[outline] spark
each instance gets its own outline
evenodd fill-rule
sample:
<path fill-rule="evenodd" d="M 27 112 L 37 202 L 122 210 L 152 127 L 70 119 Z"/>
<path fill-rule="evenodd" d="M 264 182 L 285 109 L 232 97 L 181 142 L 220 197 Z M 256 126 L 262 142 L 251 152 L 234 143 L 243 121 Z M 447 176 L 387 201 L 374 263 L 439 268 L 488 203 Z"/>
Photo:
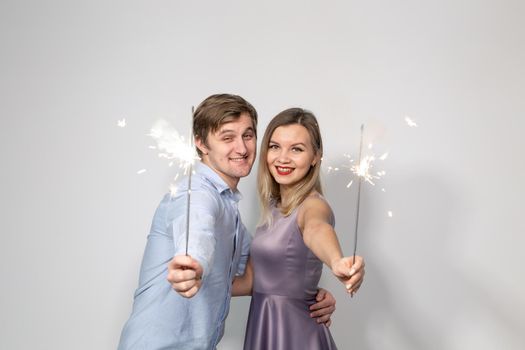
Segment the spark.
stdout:
<path fill-rule="evenodd" d="M 193 173 L 193 165 L 196 160 L 200 159 L 197 154 L 196 150 L 193 143 L 193 131 L 190 133 L 187 142 L 184 137 L 178 133 L 176 129 L 171 126 L 167 121 L 159 119 L 151 129 L 149 135 L 156 141 L 159 152 L 157 157 L 168 159 L 170 168 L 176 160 L 179 165 L 179 169 L 183 170 L 184 175 L 188 175 L 188 181 L 186 195 L 187 199 L 186 208 L 186 255 L 188 255 L 188 246 L 190 226 L 190 212 L 191 190 L 191 181 Z M 177 186 L 170 184 L 170 193 L 173 197 L 177 192 Z M 192 119 L 194 114 L 194 110 L 192 106 Z"/>
<path fill-rule="evenodd" d="M 153 127 L 148 135 L 152 137 L 156 142 L 157 144 L 156 148 L 159 150 L 158 157 L 170 160 L 169 166 L 174 165 L 173 161 L 177 161 L 179 165 L 179 168 L 183 169 L 184 174 L 187 174 L 194 162 L 200 158 L 197 155 L 194 147 L 190 141 L 186 141 L 184 137 L 177 132 L 169 123 L 163 120 L 159 120 Z"/>
<path fill-rule="evenodd" d="M 350 170 L 351 174 L 358 178 L 362 178 L 366 182 L 370 183 L 371 185 L 375 185 L 375 181 L 385 176 L 387 172 L 383 170 L 379 171 L 373 172 L 372 171 L 375 165 L 375 161 L 378 159 L 384 161 L 388 157 L 388 153 L 385 153 L 378 158 L 377 159 L 373 153 L 363 156 L 359 164 L 356 164 L 354 160 L 350 155 L 346 154 L 342 155 L 348 159 L 348 164 L 342 166 Z M 328 173 L 339 170 L 339 168 L 330 166 L 328 168 Z M 354 179 L 350 179 L 350 180 L 346 186 L 348 188 L 352 186 Z"/>
<path fill-rule="evenodd" d="M 123 128 L 126 126 L 126 119 L 124 118 L 122 119 L 117 121 L 117 126 Z"/>
<path fill-rule="evenodd" d="M 146 171 L 146 169 L 141 169 L 137 171 L 137 175 L 138 173 L 139 175 L 145 173 Z"/>
<path fill-rule="evenodd" d="M 175 197 L 177 193 L 178 189 L 177 185 L 173 184 L 170 184 L 169 189 L 171 197 Z"/>
<path fill-rule="evenodd" d="M 407 116 L 406 115 L 405 120 L 406 122 L 409 127 L 417 127 L 417 125 L 412 119 Z"/>
<path fill-rule="evenodd" d="M 372 155 L 368 155 L 363 157 L 360 163 L 352 166 L 350 168 L 353 174 L 367 182 L 371 184 L 371 185 L 375 185 L 374 180 L 379 179 L 383 176 L 383 172 L 379 172 L 375 175 L 370 172 L 374 166 L 374 161 L 377 159 Z"/>
<path fill-rule="evenodd" d="M 392 211 L 388 211 L 388 213 L 387 211 L 388 217 L 392 218 L 393 216 L 393 215 Z"/>

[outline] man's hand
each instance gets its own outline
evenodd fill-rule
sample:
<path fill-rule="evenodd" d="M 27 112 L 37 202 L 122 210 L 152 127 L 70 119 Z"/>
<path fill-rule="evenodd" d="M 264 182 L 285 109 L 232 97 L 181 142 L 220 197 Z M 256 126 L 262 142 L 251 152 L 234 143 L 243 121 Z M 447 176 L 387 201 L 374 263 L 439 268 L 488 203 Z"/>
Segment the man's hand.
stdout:
<path fill-rule="evenodd" d="M 362 284 L 365 272 L 364 268 L 365 264 L 362 257 L 355 255 L 355 264 L 352 264 L 353 260 L 353 257 L 345 257 L 335 262 L 332 266 L 332 271 L 337 278 L 344 284 L 346 288 L 348 293 L 350 293 L 352 297 L 358 290 Z"/>
<path fill-rule="evenodd" d="M 168 270 L 167 281 L 171 284 L 173 289 L 179 293 L 182 297 L 190 298 L 194 296 L 198 291 L 201 285 L 201 281 L 203 270 L 200 264 L 195 260 L 189 256 L 183 255 L 175 256 L 168 264 Z"/>
<path fill-rule="evenodd" d="M 324 323 L 328 328 L 331 324 L 331 316 L 335 310 L 336 301 L 332 294 L 328 291 L 324 289 L 320 288 L 317 293 L 316 298 L 317 303 L 313 304 L 309 308 L 311 312 L 309 317 L 316 318 L 317 323 Z"/>

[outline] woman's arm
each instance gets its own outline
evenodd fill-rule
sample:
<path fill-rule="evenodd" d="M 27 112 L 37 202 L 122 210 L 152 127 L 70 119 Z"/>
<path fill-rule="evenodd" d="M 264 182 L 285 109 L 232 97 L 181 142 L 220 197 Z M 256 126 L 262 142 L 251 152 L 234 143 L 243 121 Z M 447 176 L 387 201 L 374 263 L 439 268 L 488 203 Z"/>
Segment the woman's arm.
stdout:
<path fill-rule="evenodd" d="M 346 287 L 349 293 L 354 294 L 357 290 L 362 282 L 364 274 L 364 263 L 362 258 L 358 256 L 355 257 L 355 265 L 352 257 L 343 257 L 340 245 L 335 231 L 330 223 L 332 212 L 329 206 L 323 199 L 315 197 L 310 197 L 305 200 L 298 213 L 298 224 L 303 236 L 304 243 L 318 258 L 331 268 L 334 274 Z"/>
<path fill-rule="evenodd" d="M 331 268 L 338 260 L 342 259 L 343 255 L 335 231 L 330 223 L 331 214 L 331 210 L 327 203 L 320 198 L 312 197 L 308 197 L 300 208 L 298 215 L 298 224 L 303 236 L 304 243 L 317 257 Z"/>
<path fill-rule="evenodd" d="M 232 296 L 248 296 L 252 294 L 253 280 L 253 270 L 251 260 L 249 257 L 247 264 L 244 275 L 235 277 L 233 282 L 232 289 Z"/>

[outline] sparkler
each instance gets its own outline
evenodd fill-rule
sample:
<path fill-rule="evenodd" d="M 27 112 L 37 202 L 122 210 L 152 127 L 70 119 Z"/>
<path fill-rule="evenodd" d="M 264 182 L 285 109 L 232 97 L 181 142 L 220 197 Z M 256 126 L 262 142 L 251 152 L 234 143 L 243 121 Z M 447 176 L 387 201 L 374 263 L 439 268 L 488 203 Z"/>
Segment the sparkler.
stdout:
<path fill-rule="evenodd" d="M 357 177 L 358 186 L 357 201 L 355 219 L 353 261 L 354 264 L 357 249 L 358 233 L 360 210 L 360 204 L 361 188 L 364 181 L 374 186 L 376 180 L 380 179 L 387 174 L 384 170 L 372 172 L 376 159 L 383 161 L 388 158 L 388 152 L 381 155 L 380 157 L 376 158 L 374 154 L 363 155 L 364 149 L 364 125 L 361 125 L 360 132 L 360 137 L 359 158 L 355 164 L 354 161 L 349 155 L 343 155 L 350 160 L 349 161 L 350 165 L 342 166 L 349 169 L 354 178 L 350 179 L 346 187 L 348 188 L 352 186 Z M 337 172 L 341 168 L 329 166 L 328 169 L 329 173 L 333 171 Z M 370 151 L 373 147 L 373 144 L 369 143 L 366 148 Z M 392 212 L 389 212 L 387 216 L 392 217 Z M 383 187 L 380 191 L 387 192 Z"/>
<path fill-rule="evenodd" d="M 363 139 L 364 128 L 364 124 L 362 124 L 360 130 L 360 137 L 359 160 L 359 164 L 353 167 L 353 171 L 358 177 L 358 187 L 357 204 L 355 224 L 354 237 L 354 241 L 353 258 L 352 265 L 356 264 L 355 263 L 355 258 L 357 246 L 358 230 L 359 217 L 360 203 L 360 199 L 362 180 L 366 175 L 370 166 L 370 161 L 363 163 L 361 159 L 362 155 Z"/>
<path fill-rule="evenodd" d="M 186 223 L 186 244 L 185 255 L 188 256 L 188 252 L 189 232 L 190 222 L 189 217 L 190 219 L 190 211 L 191 189 L 191 184 L 192 172 L 193 162 L 190 162 L 189 165 L 188 183 L 187 196 L 187 200 Z M 193 138 L 193 128 L 191 128 L 191 132 L 189 140 L 190 145 L 194 153 Z M 192 105 L 192 120 L 193 118 L 194 112 L 194 108 Z"/>
<path fill-rule="evenodd" d="M 191 190 L 191 182 L 193 171 L 193 165 L 195 161 L 199 159 L 196 153 L 193 141 L 193 130 L 191 130 L 188 141 L 164 120 L 159 120 L 151 130 L 149 135 L 157 141 L 157 147 L 151 146 L 149 147 L 161 151 L 157 156 L 170 160 L 169 166 L 172 166 L 174 160 L 179 162 L 179 168 L 183 170 L 184 175 L 188 175 L 187 193 L 186 224 L 186 228 L 185 239 L 186 243 L 185 252 L 188 256 L 189 229 L 190 227 L 190 212 Z M 172 196 L 176 195 L 178 188 L 176 185 L 170 184 L 170 192 Z M 192 105 L 192 117 L 193 119 L 194 109 Z M 177 173 L 174 180 L 178 179 L 179 174 Z"/>

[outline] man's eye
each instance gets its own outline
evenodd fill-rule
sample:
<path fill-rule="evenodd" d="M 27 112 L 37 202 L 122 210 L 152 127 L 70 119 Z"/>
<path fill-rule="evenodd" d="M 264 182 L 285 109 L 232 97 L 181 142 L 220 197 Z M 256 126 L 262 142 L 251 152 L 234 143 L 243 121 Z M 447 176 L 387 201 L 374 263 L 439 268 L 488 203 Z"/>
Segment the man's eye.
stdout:
<path fill-rule="evenodd" d="M 246 140 L 251 140 L 253 137 L 253 135 L 251 134 L 247 134 L 242 137 Z"/>

